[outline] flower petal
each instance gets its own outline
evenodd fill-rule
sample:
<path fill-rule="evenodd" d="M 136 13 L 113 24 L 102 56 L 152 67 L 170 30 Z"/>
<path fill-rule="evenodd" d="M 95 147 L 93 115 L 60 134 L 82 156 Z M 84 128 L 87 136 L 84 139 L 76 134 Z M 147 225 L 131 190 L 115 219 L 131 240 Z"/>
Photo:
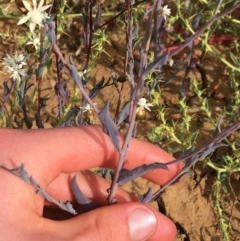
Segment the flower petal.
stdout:
<path fill-rule="evenodd" d="M 27 22 L 31 16 L 27 16 L 29 15 L 23 17 L 18 21 L 17 25 L 20 25 Z"/>
<path fill-rule="evenodd" d="M 6 67 L 9 71 L 13 72 L 15 70 L 10 66 L 6 66 Z"/>
<path fill-rule="evenodd" d="M 40 12 L 44 12 L 46 10 L 50 7 L 51 7 L 51 3 L 50 5 L 43 6 L 40 8 L 38 8 Z"/>
<path fill-rule="evenodd" d="M 44 0 L 40 0 L 38 7 L 39 10 L 43 5 L 44 3 Z"/>
<path fill-rule="evenodd" d="M 148 106 L 149 105 L 144 105 L 144 108 L 148 110 L 148 111 L 152 111 L 151 110 Z"/>
<path fill-rule="evenodd" d="M 26 9 L 30 12 L 32 11 L 32 7 L 30 3 L 28 1 L 24 0 L 22 1 Z"/>
<path fill-rule="evenodd" d="M 36 0 L 32 0 L 32 1 L 34 8 L 37 8 L 37 4 Z"/>
<path fill-rule="evenodd" d="M 29 27 L 31 32 L 34 32 L 36 25 L 35 23 L 30 22 Z"/>
<path fill-rule="evenodd" d="M 30 45 L 33 44 L 33 41 L 30 41 L 26 43 L 26 45 Z"/>

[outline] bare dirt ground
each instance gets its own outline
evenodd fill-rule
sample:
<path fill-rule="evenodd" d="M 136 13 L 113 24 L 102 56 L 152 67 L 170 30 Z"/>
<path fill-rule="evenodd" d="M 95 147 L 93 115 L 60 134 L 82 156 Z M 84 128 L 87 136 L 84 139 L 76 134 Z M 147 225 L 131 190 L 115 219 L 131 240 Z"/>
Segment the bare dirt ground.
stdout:
<path fill-rule="evenodd" d="M 209 168 L 199 163 L 193 169 L 194 175 L 187 177 L 179 183 L 167 189 L 160 199 L 152 205 L 173 220 L 178 229 L 178 235 L 175 241 L 219 241 L 223 240 L 221 234 L 218 217 L 214 205 L 214 200 L 212 189 L 215 178 L 215 173 Z M 231 90 L 229 86 L 229 79 L 224 67 L 216 58 L 208 53 L 201 62 L 201 68 L 205 71 L 207 80 L 206 85 L 208 93 L 216 92 L 210 97 L 210 104 L 212 108 L 220 107 L 229 103 L 231 98 Z M 124 45 L 124 35 L 112 34 L 110 39 L 112 46 L 107 45 L 106 50 L 110 55 L 110 57 L 103 53 L 98 60 L 98 64 L 92 71 L 90 85 L 100 81 L 102 77 L 108 78 L 112 69 L 121 75 L 122 70 L 125 50 Z M 228 194 L 223 194 L 225 215 L 231 223 L 231 230 L 229 230 L 232 241 L 240 241 L 240 203 L 239 174 L 229 180 L 237 196 L 237 200 L 229 188 Z M 16 37 L 23 31 L 24 27 L 16 28 L 16 21 L 12 20 L 0 19 L 0 29 L 2 33 L 9 33 L 11 37 L 7 38 L 0 37 L 0 60 L 4 57 L 6 53 L 12 54 L 19 50 L 18 38 Z M 162 96 L 159 102 L 167 104 L 169 109 L 168 114 L 169 120 L 182 118 L 176 105 L 179 98 L 179 92 L 183 77 L 183 73 L 181 71 L 171 84 L 167 85 L 162 88 Z M 48 128 L 52 126 L 57 115 L 58 99 L 54 92 L 54 86 L 57 80 L 55 72 L 43 79 L 43 88 L 46 87 L 52 88 L 45 93 L 51 98 L 45 110 L 43 117 L 44 127 Z M 98 103 L 99 109 L 107 99 L 111 99 L 111 110 L 115 110 L 118 97 L 118 93 L 115 87 L 112 86 L 103 90 L 94 101 Z M 196 117 L 192 125 L 192 131 L 198 129 L 200 133 L 197 141 L 199 145 L 203 143 L 211 138 L 211 127 L 208 123 L 200 125 L 197 118 L 202 115 L 195 111 Z M 152 111 L 147 120 L 143 120 L 138 126 L 138 138 L 148 141 L 147 135 L 155 125 L 159 125 L 159 120 L 156 119 Z M 141 178 L 138 178 L 126 186 L 125 189 L 137 195 L 139 195 L 146 191 L 151 184 L 156 190 L 157 186 Z M 61 49 L 66 52 L 71 47 L 71 52 L 76 51 L 80 44 L 66 36 L 61 41 Z M 190 75 L 190 78 L 197 78 L 200 82 L 204 80 L 198 70 L 193 70 Z M 80 69 L 84 55 L 80 54 L 75 60 L 78 68 Z M 0 96 L 3 91 L 2 84 L 7 76 L 1 72 L 0 79 Z M 218 48 L 226 51 L 230 46 L 219 45 Z M 128 97 L 127 84 L 123 87 L 126 89 L 124 99 Z M 198 57 L 202 54 L 200 50 L 194 52 Z M 189 98 L 193 95 L 190 89 L 187 97 Z M 72 83 L 70 82 L 67 86 L 72 91 Z M 71 39 L 73 41 L 72 46 L 68 46 Z M 194 105 L 194 98 L 189 104 Z M 100 123 L 97 119 L 94 123 Z M 4 70 L 1 65 L 0 70 Z M 216 115 L 221 114 L 216 111 Z"/>

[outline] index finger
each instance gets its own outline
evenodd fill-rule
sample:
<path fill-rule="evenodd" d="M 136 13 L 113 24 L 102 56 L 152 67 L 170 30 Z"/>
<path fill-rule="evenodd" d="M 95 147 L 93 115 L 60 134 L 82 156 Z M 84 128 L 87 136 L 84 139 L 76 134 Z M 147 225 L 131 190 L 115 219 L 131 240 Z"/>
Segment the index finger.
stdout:
<path fill-rule="evenodd" d="M 93 125 L 80 127 L 46 129 L 38 130 L 6 130 L 0 129 L 0 136 L 4 138 L 4 141 L 0 147 L 1 159 L 6 162 L 11 161 L 15 166 L 19 166 L 21 163 L 25 163 L 25 166 L 29 174 L 33 176 L 43 187 L 48 185 L 62 173 L 71 173 L 96 167 L 116 168 L 119 154 L 113 146 L 109 137 L 103 133 L 100 126 Z M 130 169 L 143 164 L 148 164 L 156 162 L 160 162 L 164 163 L 173 160 L 173 157 L 157 146 L 136 139 L 132 139 L 125 163 L 124 168 Z M 169 171 L 163 170 L 156 170 L 145 175 L 146 178 L 158 184 L 162 185 L 168 181 L 178 173 L 181 168 L 181 164 L 169 165 Z M 8 152 L 9 146 L 14 146 L 13 152 Z M 120 143 L 123 143 L 123 137 L 119 135 Z"/>

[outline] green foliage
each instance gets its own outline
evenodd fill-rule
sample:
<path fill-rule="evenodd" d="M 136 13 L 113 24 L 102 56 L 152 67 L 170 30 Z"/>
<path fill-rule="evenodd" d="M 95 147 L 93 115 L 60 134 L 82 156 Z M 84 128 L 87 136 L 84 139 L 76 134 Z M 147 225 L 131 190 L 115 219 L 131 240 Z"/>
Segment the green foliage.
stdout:
<path fill-rule="evenodd" d="M 169 120 L 168 116 L 171 112 L 166 104 L 160 104 L 158 99 L 163 98 L 164 89 L 160 86 L 167 71 L 161 70 L 152 70 L 146 77 L 146 85 L 149 91 L 148 95 L 151 103 L 155 105 L 158 123 L 148 135 L 149 140 L 160 145 L 170 153 L 178 155 L 189 149 L 198 147 L 198 143 L 200 130 L 193 128 L 192 123 L 198 119 L 201 124 L 210 124 L 213 130 L 218 130 L 221 123 L 229 124 L 239 119 L 240 91 L 239 87 L 240 72 L 239 41 L 235 40 L 231 41 L 230 50 L 223 54 L 214 44 L 208 42 L 214 36 L 226 36 L 239 38 L 240 27 L 238 18 L 233 14 L 229 14 L 207 29 L 199 38 L 200 43 L 193 48 L 200 50 L 205 54 L 209 53 L 222 62 L 225 66 L 230 78 L 229 86 L 231 87 L 232 93 L 230 106 L 223 106 L 221 116 L 217 115 L 212 109 L 205 89 L 200 89 L 198 78 L 192 78 L 190 84 L 190 90 L 194 95 L 196 102 L 194 106 L 198 110 L 193 113 L 186 97 L 179 99 L 177 105 L 180 118 Z M 32 73 L 31 80 L 25 79 L 15 83 L 11 78 L 5 84 L 3 89 L 4 93 L 0 105 L 0 126 L 8 128 L 27 128 L 28 121 L 33 122 L 36 112 L 41 115 L 43 110 L 48 107 L 51 98 L 42 87 L 40 78 L 36 81 L 33 77 L 37 71 L 39 63 L 39 52 L 35 51 L 37 58 L 27 71 Z M 229 241 L 229 232 L 231 227 L 224 213 L 223 193 L 229 192 L 225 182 L 235 173 L 240 171 L 240 154 L 239 139 L 234 141 L 226 140 L 229 150 L 217 160 L 208 157 L 202 162 L 216 171 L 216 180 L 212 189 L 215 199 L 215 206 L 224 240 Z M 225 0 L 215 13 L 216 1 L 179 1 L 172 1 L 170 5 L 175 11 L 168 19 L 166 28 L 172 39 L 179 45 L 185 41 L 185 35 L 177 31 L 170 31 L 174 24 L 180 25 L 184 33 L 194 34 L 197 30 L 192 27 L 192 20 L 199 13 L 202 17 L 201 24 L 206 23 L 220 11 L 223 11 L 230 1 Z M 79 96 L 79 90 L 74 84 L 69 94 L 67 89 L 64 97 L 58 94 L 58 112 L 52 124 L 55 127 L 62 126 L 71 120 L 70 125 L 74 125 L 73 120 L 83 119 L 83 112 L 78 111 L 82 108 L 84 98 Z M 69 7 L 67 1 L 61 0 L 57 10 L 57 27 L 56 31 L 58 38 L 67 33 L 75 20 L 82 25 L 84 24 L 82 14 L 74 12 L 74 7 Z M 86 75 L 83 79 L 91 77 L 91 71 L 96 65 L 101 53 L 111 58 L 105 47 L 110 44 L 110 32 L 104 29 L 99 29 L 92 34 L 93 39 L 90 60 L 90 64 Z M 49 47 L 49 41 L 46 36 L 40 36 L 37 31 L 34 35 L 28 32 L 21 36 L 16 36 L 23 46 L 22 51 L 25 51 L 24 46 L 37 38 L 41 38 L 41 47 Z M 51 54 L 42 66 L 41 78 L 54 78 L 51 70 L 54 64 L 54 58 Z M 144 3 L 133 8 L 134 26 L 142 19 L 145 7 Z M 118 29 L 113 31 L 118 34 L 124 31 L 127 12 L 117 19 Z M 3 7 L 0 11 L 1 17 L 17 19 L 21 16 Z M 133 40 L 133 49 L 138 49 L 144 39 L 139 32 Z M 110 8 L 102 14 L 104 21 L 116 15 Z M 156 57 L 151 49 L 148 58 L 148 63 L 152 63 Z M 4 39 L 12 36 L 10 33 L 0 33 L 0 37 Z M 62 75 L 58 69 L 57 75 Z M 73 110 L 78 110 L 77 115 Z M 96 16 L 96 8 L 93 15 Z M 125 69 L 123 75 L 127 74 Z M 216 43 L 220 42 L 215 38 Z M 109 81 L 114 77 L 110 76 Z M 23 87 L 25 82 L 27 87 Z M 56 83 L 60 80 L 55 79 Z M 156 80 L 160 81 L 157 85 Z"/>

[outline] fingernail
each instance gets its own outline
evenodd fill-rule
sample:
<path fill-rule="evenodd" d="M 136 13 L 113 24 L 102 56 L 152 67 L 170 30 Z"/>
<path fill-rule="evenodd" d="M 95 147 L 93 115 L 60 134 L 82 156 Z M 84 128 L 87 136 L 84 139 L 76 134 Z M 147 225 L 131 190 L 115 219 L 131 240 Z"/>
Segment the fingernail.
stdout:
<path fill-rule="evenodd" d="M 157 220 L 153 212 L 147 209 L 142 208 L 138 208 L 131 213 L 129 217 L 129 223 L 130 233 L 133 241 L 145 240 L 153 234 L 157 227 Z"/>

